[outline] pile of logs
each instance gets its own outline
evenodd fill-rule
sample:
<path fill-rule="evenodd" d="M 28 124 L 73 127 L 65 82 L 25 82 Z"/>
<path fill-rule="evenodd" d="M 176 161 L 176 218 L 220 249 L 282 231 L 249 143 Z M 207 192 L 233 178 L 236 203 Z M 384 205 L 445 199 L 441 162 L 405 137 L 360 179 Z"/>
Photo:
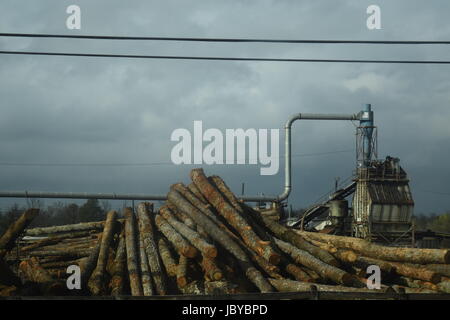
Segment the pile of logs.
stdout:
<path fill-rule="evenodd" d="M 332 292 L 363 292 L 450 293 L 450 250 L 436 249 L 397 248 L 381 246 L 360 239 L 300 231 L 287 228 L 237 199 L 219 176 L 205 176 L 203 169 L 193 169 L 190 174 L 192 182 L 188 186 L 178 183 L 171 186 L 167 200 L 157 211 L 150 202 L 139 203 L 136 208 L 125 208 L 121 218 L 116 211 L 108 212 L 105 221 L 51 227 L 26 229 L 30 222 L 39 212 L 35 209 L 27 210 L 6 232 L 0 239 L 0 295 L 77 295 L 126 295 L 141 296 L 187 294 L 233 294 L 249 292 L 300 292 L 314 290 Z M 367 266 L 378 265 L 381 271 L 381 288 L 367 289 Z M 79 266 L 81 290 L 69 290 L 66 285 L 68 266 Z"/>

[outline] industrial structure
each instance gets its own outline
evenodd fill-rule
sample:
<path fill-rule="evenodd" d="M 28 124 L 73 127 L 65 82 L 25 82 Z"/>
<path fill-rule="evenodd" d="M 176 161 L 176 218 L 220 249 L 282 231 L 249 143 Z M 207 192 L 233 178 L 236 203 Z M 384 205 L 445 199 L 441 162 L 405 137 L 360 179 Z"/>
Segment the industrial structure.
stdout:
<path fill-rule="evenodd" d="M 291 148 L 291 131 L 293 123 L 298 120 L 331 120 L 360 121 L 356 131 L 356 166 L 352 181 L 347 185 L 331 194 L 325 201 L 310 206 L 301 217 L 286 222 L 290 227 L 341 235 L 347 235 L 395 246 L 401 245 L 423 246 L 419 242 L 426 237 L 428 245 L 436 239 L 437 235 L 430 235 L 429 231 L 425 232 L 414 231 L 413 214 L 414 203 L 409 186 L 409 181 L 406 173 L 399 163 L 399 159 L 388 156 L 383 160 L 377 159 L 377 128 L 374 124 L 374 114 L 370 104 L 366 104 L 362 111 L 352 114 L 319 114 L 301 113 L 295 114 L 288 119 L 284 127 L 285 135 L 285 176 L 284 189 L 279 195 L 269 196 L 250 196 L 244 195 L 240 196 L 241 201 L 263 203 L 268 202 L 272 204 L 271 208 L 266 210 L 258 209 L 266 214 L 281 217 L 282 213 L 292 189 Z M 20 191 L 0 191 L 0 197 L 31 198 L 109 199 L 140 200 L 167 200 L 167 195 L 141 194 L 42 192 Z M 439 239 L 450 238 L 450 235 L 441 235 Z M 350 206 L 347 198 L 353 195 Z"/>

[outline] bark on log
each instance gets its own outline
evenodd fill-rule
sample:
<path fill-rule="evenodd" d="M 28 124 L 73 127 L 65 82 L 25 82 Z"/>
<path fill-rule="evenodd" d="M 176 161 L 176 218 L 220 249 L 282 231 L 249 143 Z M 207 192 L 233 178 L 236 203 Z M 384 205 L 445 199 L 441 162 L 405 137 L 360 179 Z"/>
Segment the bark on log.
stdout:
<path fill-rule="evenodd" d="M 331 235 L 326 234 L 302 231 L 295 231 L 299 234 L 306 237 L 320 241 L 332 243 L 336 247 L 344 248 L 354 250 L 366 256 L 383 260 L 401 262 L 407 262 L 419 264 L 450 263 L 450 249 L 428 249 L 406 248 L 390 247 L 378 245 L 367 241 L 363 239 Z"/>
<path fill-rule="evenodd" d="M 442 292 L 446 293 L 450 293 L 450 281 L 444 281 L 437 284 L 437 289 Z"/>
<path fill-rule="evenodd" d="M 166 281 L 164 276 L 161 259 L 158 253 L 158 249 L 156 244 L 154 232 L 154 227 L 150 215 L 153 211 L 153 204 L 148 202 L 143 202 L 138 204 L 138 208 L 139 226 L 140 233 L 148 260 L 148 264 L 150 269 L 150 273 L 152 278 L 154 282 L 156 292 L 160 295 L 165 295 L 167 291 Z"/>
<path fill-rule="evenodd" d="M 11 224 L 0 238 L 0 257 L 2 256 L 14 246 L 14 243 L 17 238 L 27 227 L 31 222 L 39 213 L 39 209 L 28 209 L 13 223 Z"/>
<path fill-rule="evenodd" d="M 165 204 L 178 219 L 184 223 L 190 228 L 194 230 L 196 229 L 196 225 L 194 221 L 187 215 L 171 203 L 167 201 L 166 200 L 166 204 Z"/>
<path fill-rule="evenodd" d="M 181 210 L 187 214 L 210 235 L 210 237 L 222 245 L 230 253 L 235 256 L 248 279 L 256 285 L 261 292 L 269 292 L 273 291 L 272 287 L 259 271 L 254 268 L 249 261 L 249 259 L 245 253 L 237 243 L 232 239 L 228 233 L 221 228 L 209 217 L 203 214 L 200 210 L 195 207 L 187 200 L 172 186 L 171 190 L 168 194 L 168 199 Z"/>
<path fill-rule="evenodd" d="M 223 277 L 223 273 L 212 258 L 203 255 L 201 265 L 205 275 L 205 279 L 209 281 L 218 281 L 222 279 Z"/>
<path fill-rule="evenodd" d="M 444 276 L 449 277 L 450 277 L 450 265 L 448 264 L 428 264 L 424 266 L 422 266 L 428 269 L 438 273 Z"/>
<path fill-rule="evenodd" d="M 441 280 L 441 276 L 437 273 L 433 271 L 423 267 L 418 268 L 416 267 L 400 263 L 392 262 L 388 262 L 395 268 L 395 272 L 400 275 L 415 279 L 431 282 L 435 284 L 439 283 Z"/>
<path fill-rule="evenodd" d="M 196 248 L 191 245 L 188 241 L 165 220 L 162 216 L 158 214 L 155 218 L 155 222 L 158 228 L 171 243 L 180 254 L 188 258 L 192 258 L 196 256 L 198 252 Z"/>
<path fill-rule="evenodd" d="M 191 182 L 187 187 L 187 188 L 193 194 L 205 205 L 209 205 L 208 201 L 206 199 L 193 182 Z"/>
<path fill-rule="evenodd" d="M 188 258 L 180 254 L 179 261 L 177 268 L 176 279 L 178 287 L 181 288 L 185 287 L 187 284 L 187 270 Z"/>
<path fill-rule="evenodd" d="M 285 269 L 287 273 L 291 274 L 297 281 L 308 282 L 313 282 L 313 279 L 304 271 L 299 267 L 293 264 L 288 264 Z"/>
<path fill-rule="evenodd" d="M 232 205 L 227 202 L 227 201 L 213 185 L 209 182 L 202 169 L 192 169 L 190 175 L 192 180 L 197 187 L 204 196 L 213 206 L 241 236 L 243 240 L 249 248 L 256 252 L 271 263 L 277 265 L 280 261 L 280 257 L 273 249 L 270 245 L 270 242 L 264 241 L 259 237 L 256 234 L 246 221 Z"/>
<path fill-rule="evenodd" d="M 125 273 L 126 269 L 127 258 L 126 253 L 125 234 L 124 229 L 119 237 L 119 241 L 114 262 L 112 277 L 110 284 L 111 290 L 111 295 L 116 296 L 124 294 Z"/>
<path fill-rule="evenodd" d="M 422 288 L 437 291 L 439 290 L 437 285 L 433 283 L 430 282 L 413 279 L 406 277 L 403 276 L 398 278 L 397 282 L 402 285 L 405 286 L 412 288 Z"/>
<path fill-rule="evenodd" d="M 66 232 L 71 232 L 91 230 L 102 230 L 104 226 L 105 222 L 101 221 L 99 222 L 90 222 L 67 225 L 49 227 L 35 228 L 26 230 L 25 235 L 28 236 L 38 236 Z"/>
<path fill-rule="evenodd" d="M 171 253 L 167 242 L 162 238 L 160 238 L 158 243 L 158 247 L 161 258 L 168 276 L 173 277 L 175 277 L 177 272 L 177 265 Z"/>
<path fill-rule="evenodd" d="M 328 252 L 310 243 L 300 236 L 293 231 L 285 227 L 273 220 L 266 217 L 261 216 L 262 221 L 263 221 L 267 228 L 271 230 L 275 236 L 286 242 L 288 242 L 292 244 L 298 248 L 307 252 L 326 263 L 333 266 L 339 266 L 339 262 Z"/>
<path fill-rule="evenodd" d="M 150 269 L 148 263 L 148 259 L 145 248 L 144 244 L 143 239 L 140 232 L 139 233 L 139 248 L 138 246 L 140 257 L 140 262 L 141 280 L 143 291 L 143 295 L 146 296 L 151 296 L 154 294 L 152 286 L 152 279 L 150 273 Z"/>
<path fill-rule="evenodd" d="M 364 270 L 366 270 L 368 266 L 372 265 L 376 265 L 380 267 L 381 270 L 388 274 L 389 274 L 395 273 L 395 267 L 391 264 L 389 262 L 378 259 L 361 256 L 358 256 L 356 261 L 355 261 L 354 265 Z"/>
<path fill-rule="evenodd" d="M 91 277 L 88 282 L 88 287 L 90 291 L 93 295 L 102 295 L 106 294 L 106 289 L 105 278 L 106 268 L 109 252 L 110 247 L 113 240 L 115 230 L 115 226 L 117 215 L 117 211 L 111 210 L 107 215 L 100 246 L 99 257 L 98 255 L 97 265 Z"/>
<path fill-rule="evenodd" d="M 43 239 L 34 242 L 26 246 L 21 247 L 20 250 L 24 252 L 24 251 L 28 251 L 36 248 L 44 246 L 61 242 L 61 241 L 68 242 L 67 240 L 74 238 L 80 238 L 89 236 L 90 232 L 91 231 L 83 231 L 81 232 L 75 232 L 61 235 L 53 236 Z"/>
<path fill-rule="evenodd" d="M 39 285 L 39 287 L 44 295 L 61 295 L 65 294 L 66 290 L 65 283 L 56 280 L 44 269 L 39 265 L 39 260 L 33 256 L 31 259 L 23 260 L 19 265 L 19 269 L 21 273 L 26 279 Z"/>
<path fill-rule="evenodd" d="M 275 239 L 276 244 L 278 245 L 280 249 L 288 254 L 298 263 L 312 269 L 325 279 L 331 280 L 339 284 L 350 285 L 353 283 L 354 279 L 350 274 L 344 271 L 333 266 L 327 264 L 313 256 L 309 253 L 298 248 L 288 243 L 278 239 Z"/>
<path fill-rule="evenodd" d="M 60 268 L 66 268 L 71 265 L 79 265 L 80 259 L 75 259 L 77 260 L 59 261 L 44 263 L 40 263 L 41 267 L 45 269 Z"/>
<path fill-rule="evenodd" d="M 56 250 L 38 251 L 34 251 L 32 252 L 32 256 L 37 257 L 46 257 L 53 256 L 64 257 L 79 258 L 86 257 L 90 255 L 92 251 L 92 249 L 75 249 L 73 250 Z"/>
<path fill-rule="evenodd" d="M 392 288 L 398 293 L 414 294 L 417 293 L 438 293 L 435 291 L 423 288 L 413 288 L 397 285 L 393 285 Z"/>
<path fill-rule="evenodd" d="M 215 258 L 217 255 L 217 248 L 213 245 L 207 242 L 195 231 L 191 229 L 183 223 L 175 219 L 172 213 L 168 207 L 162 206 L 159 212 L 173 228 L 177 231 L 185 238 L 204 255 L 211 258 Z"/>
<path fill-rule="evenodd" d="M 309 282 L 302 282 L 286 279 L 285 280 L 269 279 L 270 283 L 280 292 L 310 292 L 312 286 L 316 287 L 318 291 L 329 292 L 351 292 L 360 293 L 371 292 L 369 293 L 378 292 L 386 292 L 382 289 L 379 290 L 373 289 L 355 288 L 343 286 L 335 286 L 329 285 L 313 284 Z"/>
<path fill-rule="evenodd" d="M 83 289 L 88 286 L 87 285 L 88 281 L 91 275 L 97 264 L 98 258 L 100 251 L 102 235 L 102 233 L 99 237 L 99 238 L 98 242 L 96 246 L 90 253 L 86 260 L 84 260 L 84 262 L 79 265 L 81 270 L 81 284 Z"/>
<path fill-rule="evenodd" d="M 141 279 L 139 272 L 137 246 L 137 237 L 135 216 L 133 210 L 130 208 L 125 208 L 125 238 L 127 257 L 127 266 L 128 270 L 130 287 L 132 296 L 143 296 L 143 290 L 142 286 Z"/>

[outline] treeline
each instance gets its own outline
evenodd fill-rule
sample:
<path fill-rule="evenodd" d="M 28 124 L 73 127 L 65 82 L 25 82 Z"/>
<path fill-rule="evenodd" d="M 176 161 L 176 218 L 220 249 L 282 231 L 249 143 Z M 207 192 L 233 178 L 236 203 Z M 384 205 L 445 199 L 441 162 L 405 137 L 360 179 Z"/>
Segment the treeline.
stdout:
<path fill-rule="evenodd" d="M 415 224 L 417 230 L 430 230 L 438 232 L 450 233 L 450 211 L 442 214 L 435 214 L 425 215 L 423 214 L 415 215 Z"/>
<path fill-rule="evenodd" d="M 82 222 L 97 221 L 101 221 L 105 219 L 106 214 L 111 208 L 110 202 L 104 201 L 100 204 L 98 200 L 94 199 L 89 199 L 84 204 L 80 205 L 73 203 L 56 202 L 44 208 L 43 203 L 38 200 L 33 200 L 28 207 L 40 208 L 40 213 L 31 223 L 30 227 L 41 227 L 58 225 L 73 224 Z M 0 236 L 5 231 L 7 227 L 19 217 L 27 208 L 14 203 L 6 212 L 0 212 Z"/>

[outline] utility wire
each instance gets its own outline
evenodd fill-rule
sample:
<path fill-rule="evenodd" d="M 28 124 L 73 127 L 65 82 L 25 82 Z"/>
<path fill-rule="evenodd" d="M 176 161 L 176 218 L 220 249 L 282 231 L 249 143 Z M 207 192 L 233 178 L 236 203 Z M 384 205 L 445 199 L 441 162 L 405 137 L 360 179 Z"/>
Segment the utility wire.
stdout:
<path fill-rule="evenodd" d="M 445 45 L 450 44 L 450 41 L 443 40 L 433 41 L 409 40 L 395 40 L 391 41 L 383 40 L 335 40 L 299 39 L 266 39 L 244 38 L 214 38 L 192 37 L 166 37 L 130 36 L 108 36 L 86 35 L 44 34 L 17 33 L 0 33 L 0 37 L 11 37 L 34 38 L 58 38 L 75 39 L 98 40 L 121 40 L 172 41 L 201 42 L 217 42 L 240 43 L 285 43 L 298 44 L 302 43 L 315 44 L 389 44 L 426 45 L 432 45 L 436 44 Z"/>
<path fill-rule="evenodd" d="M 321 63 L 365 63 L 388 64 L 450 64 L 450 61 L 446 60 L 370 60 L 362 59 L 364 60 L 346 59 L 313 59 L 279 58 L 262 58 L 228 57 L 195 56 L 177 56 L 155 55 L 139 55 L 117 54 L 106 54 L 84 53 L 51 52 L 17 51 L 0 51 L 0 54 L 15 55 L 28 55 L 51 56 L 62 56 L 85 57 L 121 58 L 142 59 L 158 59 L 181 60 L 200 60 L 223 61 L 245 61 L 268 62 L 298 62 Z"/>
<path fill-rule="evenodd" d="M 148 166 L 161 165 L 175 165 L 171 162 L 164 162 L 142 163 L 24 163 L 4 162 L 0 162 L 0 166 L 29 166 L 52 167 L 91 167 L 89 166 L 106 167 L 127 166 L 134 167 Z M 355 150 L 341 150 L 339 151 L 334 151 L 317 153 L 301 154 L 295 154 L 290 157 L 300 157 L 317 156 L 328 155 L 332 154 L 353 152 Z M 284 158 L 284 156 L 279 156 L 279 158 Z"/>

